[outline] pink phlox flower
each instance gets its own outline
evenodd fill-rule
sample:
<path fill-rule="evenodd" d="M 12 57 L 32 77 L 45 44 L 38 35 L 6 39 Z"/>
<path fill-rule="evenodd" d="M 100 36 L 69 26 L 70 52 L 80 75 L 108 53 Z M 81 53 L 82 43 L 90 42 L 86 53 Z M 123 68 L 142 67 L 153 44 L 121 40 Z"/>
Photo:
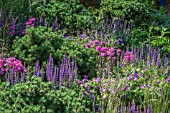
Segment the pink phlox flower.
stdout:
<path fill-rule="evenodd" d="M 29 21 L 31 22 L 35 22 L 37 20 L 34 18 L 30 18 Z"/>
<path fill-rule="evenodd" d="M 106 57 L 106 53 L 100 53 L 99 56 L 102 57 Z"/>
<path fill-rule="evenodd" d="M 106 43 L 107 42 L 102 41 L 101 44 L 102 45 L 104 45 L 105 47 Z"/>
<path fill-rule="evenodd" d="M 105 52 L 109 49 L 107 47 L 103 47 L 100 49 L 101 52 Z"/>
<path fill-rule="evenodd" d="M 31 27 L 34 27 L 36 25 L 32 24 L 31 23 Z"/>
<path fill-rule="evenodd" d="M 122 52 L 121 49 L 117 49 L 116 51 L 117 53 L 121 53 Z"/>
<path fill-rule="evenodd" d="M 101 47 L 100 46 L 96 46 L 96 49 L 99 53 L 101 49 Z"/>
<path fill-rule="evenodd" d="M 114 52 L 114 48 L 110 48 L 109 50 L 110 52 Z"/>
<path fill-rule="evenodd" d="M 25 23 L 26 26 L 29 25 L 33 24 L 31 23 L 33 22 L 29 22 L 29 21 Z"/>
<path fill-rule="evenodd" d="M 131 52 L 127 51 L 124 53 L 124 61 L 129 61 L 130 62 L 134 60 L 134 56 Z"/>
<path fill-rule="evenodd" d="M 99 39 L 98 41 L 97 39 L 93 41 L 94 46 L 95 45 L 98 45 L 99 43 Z"/>
<path fill-rule="evenodd" d="M 86 45 L 86 48 L 91 48 L 91 46 L 88 42 Z"/>
<path fill-rule="evenodd" d="M 114 56 L 113 52 L 109 51 L 106 52 L 108 56 L 113 57 Z"/>

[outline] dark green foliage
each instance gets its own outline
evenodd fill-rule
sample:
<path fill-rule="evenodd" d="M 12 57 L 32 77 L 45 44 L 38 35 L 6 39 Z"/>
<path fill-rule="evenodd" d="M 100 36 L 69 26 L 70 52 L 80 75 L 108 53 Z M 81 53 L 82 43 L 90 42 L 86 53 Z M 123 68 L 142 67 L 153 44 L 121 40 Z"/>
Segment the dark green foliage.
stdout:
<path fill-rule="evenodd" d="M 55 60 L 54 61 L 58 58 L 56 54 L 55 53 L 56 50 L 60 48 L 62 44 L 62 40 L 63 38 L 59 32 L 59 31 L 54 33 L 50 31 L 52 30 L 44 27 L 38 27 L 36 28 L 27 28 L 26 33 L 23 37 L 19 38 L 17 38 L 14 42 L 12 47 L 13 49 L 13 51 L 11 51 L 12 55 L 16 56 L 19 59 L 25 62 L 30 65 L 34 65 L 32 64 L 39 59 L 41 63 L 47 60 L 49 56 L 50 53 L 54 53 L 53 55 Z"/>
<path fill-rule="evenodd" d="M 100 9 L 97 9 L 97 14 L 98 16 L 102 16 L 103 18 L 110 17 L 108 18 L 115 17 L 121 17 L 122 20 L 126 20 L 130 22 L 132 22 L 137 26 L 138 26 L 147 20 L 149 11 L 147 7 L 142 3 L 135 1 L 116 0 L 106 0 L 101 3 L 101 5 Z"/>
<path fill-rule="evenodd" d="M 149 24 L 152 25 L 163 27 L 165 27 L 169 29 L 170 29 L 170 14 L 166 14 L 165 12 L 167 12 L 161 8 L 160 11 L 154 10 L 152 10 L 150 18 L 148 21 Z"/>
<path fill-rule="evenodd" d="M 94 17 L 90 11 L 86 9 L 85 8 L 79 1 L 80 0 L 64 0 L 64 2 L 57 1 L 55 0 L 51 0 L 46 6 L 42 6 L 37 8 L 37 13 L 41 16 L 45 17 L 49 26 L 52 26 L 56 18 L 56 16 L 59 20 L 58 25 L 59 23 L 59 28 L 65 28 L 69 30 L 70 31 L 77 30 L 81 30 L 86 29 L 91 27 L 91 25 L 93 22 Z"/>
<path fill-rule="evenodd" d="M 45 113 L 78 113 L 76 112 L 83 113 L 89 113 L 91 112 L 87 109 L 84 109 L 84 101 L 82 98 L 82 97 L 79 92 L 74 91 L 74 90 L 63 87 L 62 86 L 60 90 L 55 91 L 53 86 L 52 83 L 46 82 L 41 82 L 41 80 L 40 78 L 32 77 L 27 83 L 19 84 L 14 85 L 10 90 L 9 88 L 9 84 L 5 83 L 4 83 L 1 85 L 0 86 L 0 112 L 7 113 L 21 112 L 28 113 L 40 113 L 38 112 Z"/>

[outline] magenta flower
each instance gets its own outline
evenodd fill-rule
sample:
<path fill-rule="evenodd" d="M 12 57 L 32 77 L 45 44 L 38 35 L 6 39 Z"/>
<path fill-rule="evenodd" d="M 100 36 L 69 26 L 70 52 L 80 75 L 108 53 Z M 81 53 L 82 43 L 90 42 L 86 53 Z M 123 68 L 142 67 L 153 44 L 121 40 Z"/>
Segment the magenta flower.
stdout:
<path fill-rule="evenodd" d="M 3 74 L 5 73 L 3 72 L 8 70 L 8 68 L 15 70 L 13 71 L 15 72 L 19 72 L 19 73 L 23 71 L 27 72 L 25 71 L 27 71 L 23 66 L 21 61 L 13 57 L 9 57 L 11 58 L 2 59 L 4 60 L 0 59 L 0 73 Z"/>
<path fill-rule="evenodd" d="M 113 52 L 109 51 L 106 52 L 108 56 L 113 57 L 114 56 Z"/>
<path fill-rule="evenodd" d="M 96 49 L 99 53 L 101 49 L 101 47 L 100 46 L 96 46 Z"/>
<path fill-rule="evenodd" d="M 105 47 L 106 43 L 107 42 L 102 41 L 101 44 L 102 45 L 104 45 Z"/>
<path fill-rule="evenodd" d="M 134 59 L 134 55 L 130 55 L 129 59 L 130 57 L 130 61 L 133 61 Z"/>
<path fill-rule="evenodd" d="M 101 52 L 105 52 L 109 49 L 107 47 L 103 47 L 100 49 Z"/>
<path fill-rule="evenodd" d="M 31 22 L 35 22 L 37 20 L 34 18 L 30 18 L 29 21 Z"/>
<path fill-rule="evenodd" d="M 25 34 L 25 30 L 23 30 L 22 32 L 23 36 Z"/>
<path fill-rule="evenodd" d="M 121 49 L 116 49 L 118 50 L 115 52 L 120 53 L 122 52 Z"/>
<path fill-rule="evenodd" d="M 110 52 L 114 52 L 114 48 L 110 48 L 109 50 Z"/>
<path fill-rule="evenodd" d="M 86 48 L 91 48 L 91 46 L 88 42 L 86 45 Z"/>
<path fill-rule="evenodd" d="M 34 27 L 36 25 L 32 24 L 31 23 L 31 27 Z"/>
<path fill-rule="evenodd" d="M 124 56 L 124 61 L 129 61 L 129 56 Z"/>
<path fill-rule="evenodd" d="M 127 61 L 132 62 L 134 60 L 134 56 L 131 52 L 127 51 L 124 53 L 124 61 L 126 61 L 129 62 Z"/>
<path fill-rule="evenodd" d="M 93 41 L 94 46 L 95 45 L 98 45 L 99 43 L 99 39 L 98 41 L 97 39 Z"/>
<path fill-rule="evenodd" d="M 99 56 L 102 57 L 106 57 L 106 54 L 104 53 L 100 53 Z"/>
<path fill-rule="evenodd" d="M 116 60 L 116 57 L 113 57 L 113 60 Z"/>
<path fill-rule="evenodd" d="M 25 23 L 26 26 L 32 24 L 32 22 L 29 22 L 29 21 Z"/>

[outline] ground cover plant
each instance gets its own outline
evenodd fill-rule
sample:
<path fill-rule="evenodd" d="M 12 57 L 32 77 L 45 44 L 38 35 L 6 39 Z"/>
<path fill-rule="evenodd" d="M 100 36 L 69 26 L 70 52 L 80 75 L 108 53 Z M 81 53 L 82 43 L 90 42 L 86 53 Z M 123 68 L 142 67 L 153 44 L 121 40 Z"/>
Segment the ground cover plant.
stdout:
<path fill-rule="evenodd" d="M 15 1 L 10 3 L 3 0 L 0 3 L 0 37 L 0 112 L 7 113 L 23 112 L 30 113 L 40 113 L 104 113 L 170 113 L 170 33 L 170 25 L 167 12 L 164 10 L 157 11 L 151 6 L 153 1 L 123 0 L 104 0 L 94 1 L 91 5 L 88 1 L 78 0 L 20 0 L 20 3 Z M 22 6 L 21 10 L 17 9 L 18 3 Z M 8 7 L 12 4 L 13 8 Z"/>

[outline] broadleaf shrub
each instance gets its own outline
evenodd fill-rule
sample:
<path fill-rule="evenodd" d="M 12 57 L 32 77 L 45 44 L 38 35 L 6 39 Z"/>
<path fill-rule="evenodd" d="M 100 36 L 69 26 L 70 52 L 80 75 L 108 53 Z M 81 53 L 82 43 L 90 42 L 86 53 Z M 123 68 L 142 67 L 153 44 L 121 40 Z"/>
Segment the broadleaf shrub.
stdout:
<path fill-rule="evenodd" d="M 66 28 L 70 31 L 77 30 L 81 30 L 85 29 L 90 28 L 92 23 L 96 16 L 92 15 L 91 11 L 86 9 L 79 1 L 80 0 L 64 0 L 63 2 L 54 0 L 52 0 L 45 6 L 37 7 L 37 13 L 41 16 L 45 17 L 49 26 L 52 26 L 54 21 L 55 21 L 56 17 L 58 18 L 58 25 L 59 29 Z"/>
<path fill-rule="evenodd" d="M 110 17 L 108 18 L 117 17 L 121 17 L 122 20 L 126 20 L 130 22 L 132 22 L 136 25 L 138 26 L 139 25 L 146 21 L 149 17 L 149 9 L 145 6 L 146 5 L 142 3 L 137 1 L 133 1 L 129 0 L 130 1 L 120 0 L 105 0 L 107 1 L 102 1 L 99 9 L 97 9 L 97 13 L 96 14 L 97 16 L 101 16 L 103 18 Z"/>
<path fill-rule="evenodd" d="M 28 65 L 34 65 L 32 64 L 36 62 L 34 61 L 40 60 L 40 62 L 43 62 L 47 60 L 45 59 L 48 59 L 50 53 L 54 53 L 53 55 L 55 60 L 58 58 L 56 54 L 55 53 L 56 50 L 61 48 L 63 36 L 62 38 L 60 31 L 56 32 L 51 32 L 51 29 L 50 29 L 43 27 L 40 26 L 36 28 L 32 28 L 30 27 L 26 29 L 26 32 L 24 36 L 20 38 L 19 37 L 15 40 L 14 41 L 13 46 L 12 44 L 13 51 L 11 51 L 11 54 L 15 56 L 21 60 L 25 62 L 27 62 Z"/>
<path fill-rule="evenodd" d="M 41 79 L 34 76 L 35 77 L 28 78 L 30 79 L 29 82 L 21 84 L 17 84 L 12 87 L 10 90 L 9 85 L 10 84 L 4 83 L 1 85 L 0 86 L 0 95 L 1 93 L 0 102 L 1 106 L 0 108 L 0 112 L 8 113 L 19 112 L 24 112 L 28 113 L 33 112 L 37 112 L 41 111 L 43 113 L 60 113 L 58 112 L 67 113 L 77 113 L 75 112 L 83 113 L 87 113 L 91 112 L 88 110 L 90 109 L 84 108 L 84 104 L 83 100 L 81 96 L 79 96 L 80 93 L 74 90 L 63 87 L 59 90 L 56 90 L 55 92 L 53 84 L 49 82 L 42 82 Z"/>

